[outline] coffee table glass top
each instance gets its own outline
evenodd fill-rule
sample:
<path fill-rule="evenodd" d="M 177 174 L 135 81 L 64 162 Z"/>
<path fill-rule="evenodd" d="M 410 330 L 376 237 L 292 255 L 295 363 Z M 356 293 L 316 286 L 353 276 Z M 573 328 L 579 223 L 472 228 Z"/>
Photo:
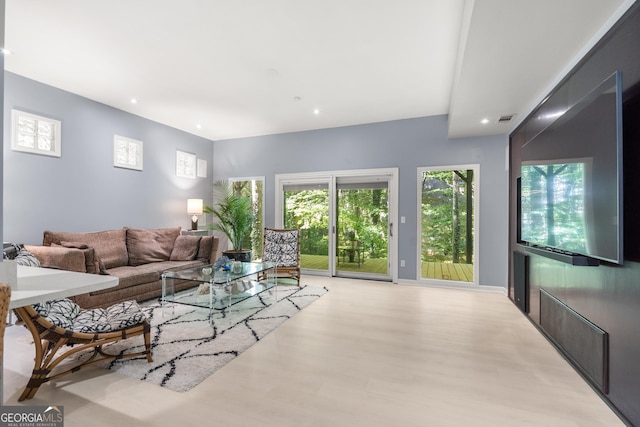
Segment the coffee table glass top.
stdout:
<path fill-rule="evenodd" d="M 266 272 L 275 268 L 275 263 L 250 262 L 252 263 L 242 263 L 242 271 L 238 272 L 228 271 L 213 271 L 213 265 L 202 266 L 176 271 L 165 271 L 162 276 L 162 303 L 171 302 L 221 310 L 276 286 L 276 280 L 268 280 L 259 282 L 253 277 L 259 273 Z M 186 281 L 193 282 L 193 286 L 186 290 L 175 292 L 175 283 L 182 283 Z"/>

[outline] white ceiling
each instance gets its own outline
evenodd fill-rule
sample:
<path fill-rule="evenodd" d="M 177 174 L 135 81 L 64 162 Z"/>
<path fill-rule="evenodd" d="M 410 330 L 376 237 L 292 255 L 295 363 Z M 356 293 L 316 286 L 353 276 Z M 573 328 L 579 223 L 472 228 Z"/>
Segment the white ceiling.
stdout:
<path fill-rule="evenodd" d="M 217 140 L 359 124 L 449 113 L 450 138 L 508 133 L 600 35 L 634 2 L 630 0 L 327 0 L 6 0 L 5 47 L 13 52 L 4 59 L 6 70 L 209 139 Z M 511 123 L 497 124 L 499 115 L 519 114 Z M 479 122 L 484 118 L 491 120 L 487 125 Z"/>

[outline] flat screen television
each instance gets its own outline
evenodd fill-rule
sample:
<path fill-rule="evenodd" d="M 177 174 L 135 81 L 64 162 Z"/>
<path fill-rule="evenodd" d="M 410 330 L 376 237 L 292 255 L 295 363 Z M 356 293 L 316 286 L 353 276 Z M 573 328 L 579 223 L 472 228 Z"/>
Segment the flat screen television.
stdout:
<path fill-rule="evenodd" d="M 615 72 L 566 111 L 559 113 L 556 119 L 523 146 L 521 159 L 520 198 L 520 223 L 519 238 L 521 243 L 552 252 L 584 256 L 618 264 L 623 264 L 622 155 L 622 85 L 620 72 Z"/>

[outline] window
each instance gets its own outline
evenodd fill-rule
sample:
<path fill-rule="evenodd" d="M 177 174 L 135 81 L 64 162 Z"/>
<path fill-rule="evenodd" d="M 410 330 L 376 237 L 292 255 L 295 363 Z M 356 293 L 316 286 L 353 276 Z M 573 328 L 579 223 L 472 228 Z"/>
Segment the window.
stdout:
<path fill-rule="evenodd" d="M 176 176 L 185 178 L 196 179 L 196 155 L 178 150 L 176 152 Z"/>
<path fill-rule="evenodd" d="M 12 150 L 58 157 L 61 157 L 61 122 L 56 120 L 17 110 L 12 110 Z"/>
<path fill-rule="evenodd" d="M 230 178 L 229 182 L 235 193 L 248 197 L 251 202 L 255 219 L 250 237 L 251 241 L 250 244 L 252 251 L 252 259 L 254 260 L 262 258 L 263 248 L 264 212 L 264 177 L 241 177 L 239 178 Z M 249 242 L 245 242 L 245 246 L 249 248 Z"/>
<path fill-rule="evenodd" d="M 117 135 L 114 135 L 114 166 L 117 167 L 139 170 L 143 170 L 143 142 Z"/>
<path fill-rule="evenodd" d="M 478 178 L 478 165 L 460 165 L 460 166 L 418 169 L 418 235 L 420 239 L 418 257 L 418 277 L 423 280 L 464 282 L 478 284 L 477 266 L 477 209 L 478 203 L 476 191 Z"/>
<path fill-rule="evenodd" d="M 202 159 L 197 159 L 197 177 L 206 178 L 207 176 L 207 161 Z"/>

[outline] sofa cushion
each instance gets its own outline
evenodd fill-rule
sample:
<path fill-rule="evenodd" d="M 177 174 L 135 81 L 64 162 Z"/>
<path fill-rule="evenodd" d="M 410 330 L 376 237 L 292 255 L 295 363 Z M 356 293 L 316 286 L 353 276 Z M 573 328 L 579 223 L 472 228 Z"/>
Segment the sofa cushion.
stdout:
<path fill-rule="evenodd" d="M 116 277 L 120 280 L 116 288 L 123 288 L 160 280 L 162 271 L 158 266 L 157 263 L 151 263 L 138 266 L 122 266 L 107 270 L 108 274 Z M 113 290 L 115 288 L 107 288 L 107 289 L 91 292 L 94 293 L 107 293 Z"/>
<path fill-rule="evenodd" d="M 161 274 L 165 271 L 176 271 L 196 267 L 203 267 L 202 263 L 196 260 L 190 261 L 167 261 L 142 265 L 137 267 L 123 266 L 107 270 L 108 274 L 119 278 L 118 286 L 72 297 L 82 308 L 105 307 L 117 302 L 133 299 L 143 301 L 160 296 L 162 287 Z M 183 283 L 175 283 L 176 291 L 189 287 L 195 286 L 193 281 Z"/>
<path fill-rule="evenodd" d="M 114 288 L 109 288 L 91 292 L 91 295 L 107 294 L 124 288 L 133 287 L 149 283 L 157 282 L 158 290 L 161 286 L 161 276 L 164 271 L 177 270 L 200 266 L 203 264 L 198 261 L 194 260 L 192 261 L 167 261 L 145 264 L 138 266 L 122 266 L 107 270 L 107 274 L 117 277 L 119 281 L 118 285 Z"/>
<path fill-rule="evenodd" d="M 127 265 L 128 261 L 126 234 L 126 229 L 112 230 L 88 233 L 75 233 L 44 231 L 43 246 L 49 246 L 53 243 L 61 245 L 61 241 L 83 243 L 90 247 L 94 248 L 95 253 L 107 269 L 123 265 Z"/>
<path fill-rule="evenodd" d="M 200 245 L 201 236 L 183 235 L 179 235 L 176 239 L 169 260 L 174 261 L 187 261 L 195 259 Z"/>
<path fill-rule="evenodd" d="M 101 308 L 80 311 L 73 323 L 72 327 L 74 331 L 84 333 L 104 333 L 122 330 L 139 324 L 146 320 L 146 316 L 139 307 L 136 301 L 126 301 L 121 303 L 115 304 L 105 309 Z"/>
<path fill-rule="evenodd" d="M 142 311 L 136 301 L 127 301 L 113 305 L 105 309 L 101 308 L 92 310 L 81 310 L 77 304 L 69 299 L 58 299 L 35 305 L 33 307 L 36 312 L 51 323 L 62 328 L 83 333 L 102 333 L 122 330 L 139 324 L 146 320 L 146 315 Z"/>
<path fill-rule="evenodd" d="M 181 227 L 176 228 L 154 229 L 148 229 L 144 230 L 138 229 L 127 229 L 126 238 L 127 247 L 129 255 L 129 266 L 136 266 L 153 262 L 165 261 L 169 260 L 176 239 L 180 234 Z"/>

